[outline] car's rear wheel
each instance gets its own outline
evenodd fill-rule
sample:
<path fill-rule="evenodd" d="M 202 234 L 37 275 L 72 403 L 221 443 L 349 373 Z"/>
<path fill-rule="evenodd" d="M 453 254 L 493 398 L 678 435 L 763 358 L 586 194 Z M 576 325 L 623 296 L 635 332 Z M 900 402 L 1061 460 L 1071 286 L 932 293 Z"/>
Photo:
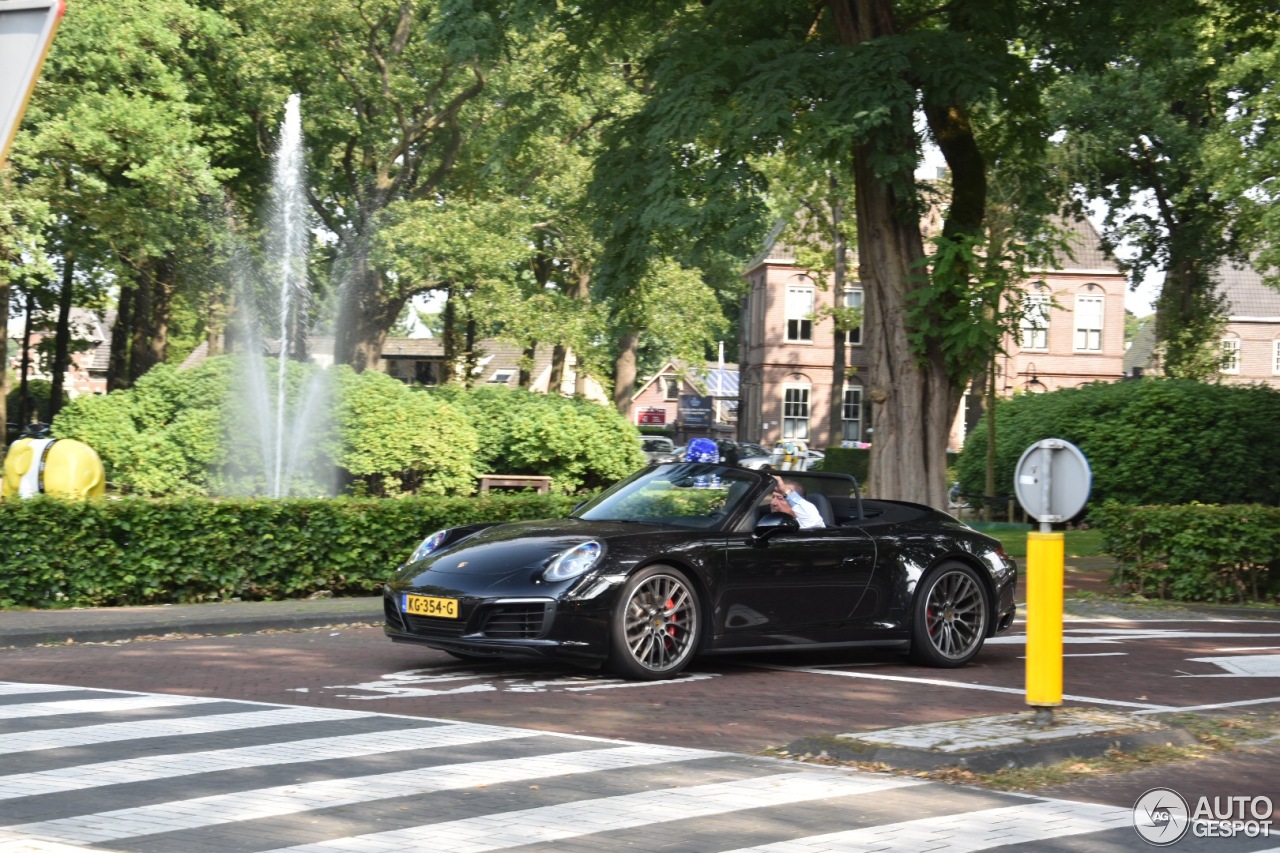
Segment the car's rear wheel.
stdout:
<path fill-rule="evenodd" d="M 914 661 L 926 665 L 946 668 L 963 666 L 978 654 L 985 640 L 989 619 L 989 603 L 978 575 L 968 566 L 955 562 L 949 562 L 941 565 L 924 577 L 918 585 L 913 605 L 911 656 Z"/>
<path fill-rule="evenodd" d="M 685 668 L 696 652 L 700 636 L 700 611 L 697 593 L 685 575 L 672 567 L 655 565 L 640 571 L 630 578 L 621 590 L 612 614 L 609 668 L 622 677 L 639 680 L 655 680 L 673 677 Z"/>

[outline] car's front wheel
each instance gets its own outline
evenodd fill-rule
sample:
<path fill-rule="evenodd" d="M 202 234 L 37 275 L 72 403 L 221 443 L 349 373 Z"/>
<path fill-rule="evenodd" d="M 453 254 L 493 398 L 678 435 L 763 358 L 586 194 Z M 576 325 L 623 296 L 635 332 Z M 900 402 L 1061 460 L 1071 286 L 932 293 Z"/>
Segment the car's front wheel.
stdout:
<path fill-rule="evenodd" d="M 989 605 L 979 577 L 973 569 L 960 563 L 952 562 L 943 564 L 923 578 L 918 585 L 913 605 L 911 656 L 918 664 L 947 668 L 963 666 L 979 653 L 985 640 L 989 617 Z"/>
<path fill-rule="evenodd" d="M 655 680 L 673 677 L 685 668 L 696 652 L 700 635 L 700 613 L 697 593 L 685 575 L 672 567 L 657 565 L 648 567 L 629 578 L 620 592 L 612 614 L 609 669 L 626 678 L 640 680 Z"/>

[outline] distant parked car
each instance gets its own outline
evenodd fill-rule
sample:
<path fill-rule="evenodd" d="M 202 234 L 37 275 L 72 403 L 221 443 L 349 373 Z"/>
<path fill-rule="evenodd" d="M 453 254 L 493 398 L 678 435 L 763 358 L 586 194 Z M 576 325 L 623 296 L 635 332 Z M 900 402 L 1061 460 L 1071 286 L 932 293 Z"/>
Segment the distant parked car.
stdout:
<path fill-rule="evenodd" d="M 680 461 L 673 442 L 670 438 L 659 436 L 640 436 L 641 448 L 650 462 L 657 463 Z"/>
<path fill-rule="evenodd" d="M 740 444 L 742 451 L 739 464 L 743 467 L 758 470 L 766 466 L 780 467 L 781 454 L 758 445 L 748 444 Z M 806 449 L 804 453 L 804 466 L 795 470 L 816 470 L 826 455 L 821 451 Z M 746 451 L 751 448 L 750 454 Z"/>

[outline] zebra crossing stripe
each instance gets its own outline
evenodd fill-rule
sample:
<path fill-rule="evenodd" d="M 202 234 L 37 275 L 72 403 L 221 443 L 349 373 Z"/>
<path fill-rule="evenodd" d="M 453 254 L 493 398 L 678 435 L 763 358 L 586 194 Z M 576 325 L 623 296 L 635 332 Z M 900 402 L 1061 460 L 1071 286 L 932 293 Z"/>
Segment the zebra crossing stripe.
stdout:
<path fill-rule="evenodd" d="M 821 851 L 844 853 L 873 853 L 877 851 L 905 849 L 929 850 L 938 853 L 963 853 L 996 847 L 1034 845 L 1050 839 L 1122 828 L 1132 828 L 1132 810 L 1065 801 L 1042 801 L 1022 805 L 995 808 L 825 834 L 735 850 L 730 853 L 815 853 Z"/>
<path fill-rule="evenodd" d="M 273 743 L 264 745 L 132 758 L 0 777 L 0 800 L 238 769 L 348 758 L 411 750 L 427 749 L 539 736 L 539 732 L 474 724 L 456 724 L 430 727 L 335 736 Z"/>
<path fill-rule="evenodd" d="M 218 699 L 160 694 L 147 694 L 95 699 L 70 700 L 7 705 L 0 705 L 0 720 L 88 713 L 105 713 L 226 701 Z"/>
<path fill-rule="evenodd" d="M 722 757 L 723 753 L 663 746 L 634 745 L 608 749 L 565 752 L 529 757 L 428 767 L 415 770 L 278 786 L 5 827 L 11 831 L 72 843 L 97 843 L 154 833 L 187 830 L 225 823 L 274 817 L 351 804 L 531 779 L 652 765 L 711 757 Z"/>
<path fill-rule="evenodd" d="M 10 836 L 0 830 L 0 853 L 108 853 L 101 850 L 92 851 L 88 848 L 64 844 L 57 842 L 24 837 Z"/>
<path fill-rule="evenodd" d="M 270 710 L 193 717 L 98 724 L 0 735 L 0 755 L 131 740 L 200 734 L 304 723 L 338 721 L 378 716 L 372 712 L 311 708 L 274 708 Z"/>
<path fill-rule="evenodd" d="M 919 780 L 866 774 L 851 776 L 808 771 L 713 784 L 663 789 L 444 822 L 276 849 L 267 853 L 379 853 L 397 849 L 447 850 L 451 853 L 479 853 L 536 843 L 548 843 L 592 834 L 795 803 L 859 795 L 922 784 Z"/>
<path fill-rule="evenodd" d="M 85 688 L 71 686 L 0 682 L 0 696 L 56 692 L 82 692 Z"/>

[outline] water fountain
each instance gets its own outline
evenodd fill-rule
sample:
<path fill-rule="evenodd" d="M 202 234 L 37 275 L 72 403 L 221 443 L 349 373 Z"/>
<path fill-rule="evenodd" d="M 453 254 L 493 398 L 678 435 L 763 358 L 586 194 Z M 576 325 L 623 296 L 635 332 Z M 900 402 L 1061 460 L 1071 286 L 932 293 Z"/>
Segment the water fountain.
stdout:
<path fill-rule="evenodd" d="M 235 403 L 230 421 L 238 449 L 227 471 L 226 492 L 279 498 L 294 495 L 333 494 L 334 469 L 325 452 L 329 392 L 326 371 L 305 363 L 310 301 L 307 268 L 308 249 L 314 234 L 305 190 L 305 170 L 299 95 L 289 97 L 273 163 L 272 207 L 269 228 L 267 286 L 256 288 L 247 285 L 252 276 L 241 275 L 240 308 L 238 322 L 246 350 L 234 382 L 245 391 Z M 267 322 L 276 339 L 274 359 L 268 358 Z M 242 439 L 245 433 L 253 436 L 252 447 Z"/>

